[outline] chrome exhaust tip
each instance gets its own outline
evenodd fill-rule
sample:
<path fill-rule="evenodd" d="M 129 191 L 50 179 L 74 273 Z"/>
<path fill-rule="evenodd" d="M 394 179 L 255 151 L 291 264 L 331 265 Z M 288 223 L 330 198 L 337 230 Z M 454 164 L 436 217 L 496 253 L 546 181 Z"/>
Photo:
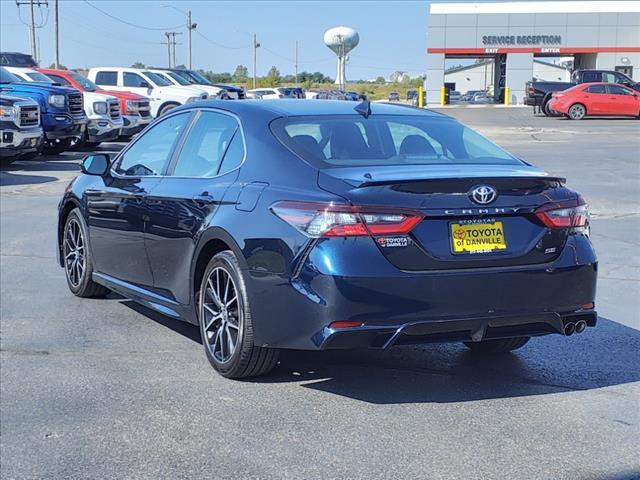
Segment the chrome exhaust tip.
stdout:
<path fill-rule="evenodd" d="M 581 320 L 575 323 L 575 333 L 578 334 L 579 334 L 585 331 L 587 326 L 586 322 L 583 320 Z"/>
<path fill-rule="evenodd" d="M 576 330 L 576 325 L 573 323 L 568 323 L 564 326 L 564 330 L 563 331 L 565 336 L 571 336 Z"/>

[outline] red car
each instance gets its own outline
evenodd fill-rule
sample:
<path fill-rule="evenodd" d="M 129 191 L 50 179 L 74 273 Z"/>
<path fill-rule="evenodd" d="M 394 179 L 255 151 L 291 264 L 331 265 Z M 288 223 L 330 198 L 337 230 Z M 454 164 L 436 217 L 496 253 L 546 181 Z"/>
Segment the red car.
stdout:
<path fill-rule="evenodd" d="M 640 117 L 640 93 L 619 84 L 609 83 L 583 83 L 563 91 L 554 93 L 549 105 L 550 109 L 571 119 L 577 120 L 589 116 L 607 115 L 612 116 L 633 116 Z"/>
<path fill-rule="evenodd" d="M 103 90 L 84 76 L 72 70 L 62 70 L 39 68 L 35 69 L 44 74 L 53 80 L 53 81 L 65 86 L 70 86 L 84 92 L 84 91 L 110 95 L 119 99 L 124 126 L 121 130 L 122 137 L 129 137 L 143 130 L 152 120 L 150 109 L 150 103 L 148 98 L 131 92 Z"/>

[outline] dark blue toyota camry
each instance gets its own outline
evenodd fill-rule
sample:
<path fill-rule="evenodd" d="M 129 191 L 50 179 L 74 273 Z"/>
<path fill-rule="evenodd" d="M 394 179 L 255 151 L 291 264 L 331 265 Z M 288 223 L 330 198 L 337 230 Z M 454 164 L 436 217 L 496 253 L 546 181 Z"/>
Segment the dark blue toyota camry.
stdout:
<path fill-rule="evenodd" d="M 206 101 L 175 109 L 158 119 L 114 158 L 101 153 L 84 158 L 81 174 L 68 186 L 59 206 L 58 253 L 70 290 L 79 297 L 99 297 L 112 290 L 168 316 L 199 325 L 206 355 L 215 369 L 225 377 L 238 378 L 265 374 L 276 365 L 279 349 L 387 348 L 398 345 L 432 342 L 461 342 L 478 353 L 503 353 L 522 347 L 532 336 L 580 333 L 596 324 L 595 297 L 597 261 L 589 236 L 589 213 L 583 197 L 566 187 L 564 179 L 551 176 L 510 154 L 446 115 L 399 105 L 299 100 L 233 102 Z"/>

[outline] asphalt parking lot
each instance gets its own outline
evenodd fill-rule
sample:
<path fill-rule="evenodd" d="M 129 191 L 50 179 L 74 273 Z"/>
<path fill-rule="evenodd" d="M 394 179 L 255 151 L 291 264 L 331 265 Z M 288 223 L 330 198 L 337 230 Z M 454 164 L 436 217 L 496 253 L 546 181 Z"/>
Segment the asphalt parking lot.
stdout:
<path fill-rule="evenodd" d="M 524 159 L 568 179 L 568 185 L 584 194 L 593 211 L 592 236 L 600 258 L 597 306 L 601 316 L 598 327 L 578 336 L 537 338 L 512 355 L 480 360 L 457 344 L 398 347 L 388 351 L 286 352 L 273 375 L 248 381 L 228 381 L 215 374 L 204 356 L 197 328 L 156 314 L 114 295 L 105 300 L 81 300 L 71 295 L 55 259 L 56 205 L 66 185 L 78 170 L 80 152 L 5 166 L 0 173 L 1 296 L 0 307 L 0 457 L 2 478 L 407 478 L 436 479 L 640 479 L 640 127 L 638 120 L 618 119 L 573 121 L 533 116 L 529 108 L 449 109 L 443 109 Z M 101 151 L 116 151 L 123 145 L 107 144 Z"/>

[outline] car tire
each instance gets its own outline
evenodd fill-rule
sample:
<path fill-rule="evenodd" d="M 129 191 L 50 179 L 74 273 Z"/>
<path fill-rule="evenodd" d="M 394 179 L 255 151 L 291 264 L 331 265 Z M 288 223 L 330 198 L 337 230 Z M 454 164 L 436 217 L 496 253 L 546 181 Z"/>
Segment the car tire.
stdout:
<path fill-rule="evenodd" d="M 161 116 L 165 114 L 174 108 L 181 106 L 177 103 L 170 103 L 163 106 L 162 107 L 159 111 L 158 116 Z"/>
<path fill-rule="evenodd" d="M 577 103 L 570 106 L 568 110 L 568 115 L 570 119 L 575 120 L 580 120 L 584 118 L 587 113 L 586 108 L 583 104 Z"/>
<path fill-rule="evenodd" d="M 67 138 L 65 139 L 60 139 L 48 141 L 45 142 L 42 149 L 42 153 L 46 155 L 57 155 L 69 149 L 71 144 L 71 138 Z"/>
<path fill-rule="evenodd" d="M 72 293 L 78 297 L 87 298 L 103 297 L 110 292 L 107 288 L 93 281 L 92 276 L 94 270 L 92 257 L 90 248 L 87 240 L 88 238 L 86 225 L 78 208 L 74 208 L 69 214 L 65 222 L 62 239 L 62 249 L 61 254 L 68 286 Z"/>
<path fill-rule="evenodd" d="M 199 290 L 198 301 L 198 314 L 202 341 L 207 358 L 215 370 L 226 378 L 235 379 L 259 376 L 268 373 L 276 366 L 279 355 L 279 349 L 262 347 L 254 345 L 253 320 L 245 283 L 236 257 L 232 251 L 227 250 L 216 254 L 209 262 L 205 270 Z"/>
<path fill-rule="evenodd" d="M 486 340 L 478 342 L 464 342 L 465 346 L 466 346 L 475 353 L 486 354 L 497 354 L 506 353 L 520 348 L 526 344 L 530 339 L 530 337 L 516 337 L 512 338 L 498 339 L 490 340 Z"/>
<path fill-rule="evenodd" d="M 543 104 L 542 109 L 543 112 L 545 116 L 550 117 L 556 117 L 560 115 L 549 107 L 550 99 Z"/>

